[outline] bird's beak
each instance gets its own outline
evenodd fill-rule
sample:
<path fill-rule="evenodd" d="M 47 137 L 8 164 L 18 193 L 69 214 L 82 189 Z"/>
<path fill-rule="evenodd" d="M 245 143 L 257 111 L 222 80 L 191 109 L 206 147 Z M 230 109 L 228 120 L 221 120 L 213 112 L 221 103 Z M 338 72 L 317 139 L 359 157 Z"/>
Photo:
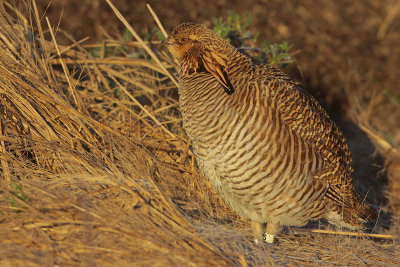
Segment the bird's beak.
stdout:
<path fill-rule="evenodd" d="M 172 45 L 172 42 L 171 42 L 169 37 L 168 37 L 161 42 L 161 46 L 168 46 Z"/>

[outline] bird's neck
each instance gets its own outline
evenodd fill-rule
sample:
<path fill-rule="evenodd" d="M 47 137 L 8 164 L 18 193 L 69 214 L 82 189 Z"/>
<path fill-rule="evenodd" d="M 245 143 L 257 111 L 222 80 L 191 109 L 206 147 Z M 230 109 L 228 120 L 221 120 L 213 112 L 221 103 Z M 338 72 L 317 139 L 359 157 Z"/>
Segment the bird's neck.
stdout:
<path fill-rule="evenodd" d="M 254 64 L 251 59 L 237 50 L 233 48 L 228 55 L 226 54 L 229 59 L 227 62 L 227 68 L 225 69 L 228 78 L 233 86 L 234 87 L 241 87 L 245 81 L 244 78 L 250 78 L 253 76 Z"/>
<path fill-rule="evenodd" d="M 252 60 L 248 57 L 240 52 L 235 48 L 232 45 L 228 44 L 230 45 L 221 49 L 221 53 L 225 54 L 224 58 L 227 58 L 227 71 L 243 71 L 250 68 L 253 64 Z"/>

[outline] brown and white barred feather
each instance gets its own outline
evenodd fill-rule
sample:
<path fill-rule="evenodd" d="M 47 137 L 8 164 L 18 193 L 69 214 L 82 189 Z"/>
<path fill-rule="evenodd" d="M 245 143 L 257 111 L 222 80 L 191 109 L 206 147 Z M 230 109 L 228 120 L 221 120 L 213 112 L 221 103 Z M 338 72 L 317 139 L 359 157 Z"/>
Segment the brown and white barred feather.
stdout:
<path fill-rule="evenodd" d="M 364 220 L 373 218 L 375 212 L 353 193 L 351 158 L 344 136 L 315 99 L 279 71 L 267 65 L 257 65 L 203 25 L 188 23 L 176 27 L 168 40 L 173 52 L 181 63 L 179 86 L 180 103 L 184 127 L 191 140 L 198 165 L 200 169 L 226 201 L 238 214 L 253 221 L 254 238 L 258 239 L 261 231 L 261 224 L 267 222 L 268 242 L 272 242 L 275 234 L 282 225 L 302 226 L 310 220 L 325 218 L 332 223 L 351 228 L 359 228 Z"/>

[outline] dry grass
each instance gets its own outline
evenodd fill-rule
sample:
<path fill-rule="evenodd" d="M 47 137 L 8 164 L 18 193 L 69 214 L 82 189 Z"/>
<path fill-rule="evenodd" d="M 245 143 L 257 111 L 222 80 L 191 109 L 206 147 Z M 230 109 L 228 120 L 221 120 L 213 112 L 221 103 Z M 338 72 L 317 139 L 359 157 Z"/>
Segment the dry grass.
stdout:
<path fill-rule="evenodd" d="M 63 47 L 56 42 L 57 30 L 38 14 L 34 0 L 17 8 L 5 2 L 0 2 L 0 110 L 1 114 L 0 155 L 2 179 L 0 183 L 0 266 L 84 265 L 197 266 L 266 265 L 309 266 L 332 265 L 400 265 L 400 250 L 398 240 L 385 240 L 343 235 L 330 235 L 286 229 L 276 246 L 255 247 L 250 241 L 250 225 L 229 210 L 205 180 L 198 173 L 189 149 L 189 142 L 181 127 L 175 84 L 173 80 L 175 64 L 166 52 L 156 51 L 156 44 L 139 42 L 128 43 L 115 40 L 108 40 L 99 45 L 84 45 L 70 37 L 72 45 Z M 353 111 L 354 119 L 371 137 L 386 156 L 391 188 L 387 191 L 389 204 L 383 208 L 392 213 L 399 204 L 395 190 L 400 190 L 398 181 L 394 177 L 399 174 L 398 151 L 384 139 L 370 123 L 371 116 L 365 113 L 369 109 L 361 102 Z M 399 221 L 394 215 L 387 229 L 378 228 L 377 232 L 399 236 Z M 154 53 L 152 60 L 142 52 L 144 48 Z M 49 24 L 51 31 L 44 31 L 40 23 Z M 96 48 L 100 55 L 95 57 L 89 52 Z"/>

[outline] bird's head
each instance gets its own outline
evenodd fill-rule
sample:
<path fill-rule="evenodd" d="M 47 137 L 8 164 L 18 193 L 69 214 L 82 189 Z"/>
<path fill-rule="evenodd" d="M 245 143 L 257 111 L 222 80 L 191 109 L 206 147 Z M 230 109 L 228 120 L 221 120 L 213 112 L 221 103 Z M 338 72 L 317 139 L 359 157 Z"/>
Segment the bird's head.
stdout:
<path fill-rule="evenodd" d="M 228 73 L 229 52 L 234 48 L 228 43 L 210 29 L 203 25 L 190 22 L 178 25 L 162 44 L 169 47 L 170 51 L 178 60 L 181 66 L 180 71 L 182 75 L 189 75 L 201 72 L 208 72 L 213 75 L 216 80 L 220 83 L 228 94 L 232 94 L 234 89 L 228 78 L 227 71 Z"/>
<path fill-rule="evenodd" d="M 205 52 L 215 50 L 225 42 L 223 39 L 216 34 L 210 29 L 203 25 L 191 22 L 183 23 L 177 26 L 163 43 L 164 45 L 169 46 L 172 52 L 176 58 L 180 61 L 184 61 L 192 58 L 197 56 L 201 57 Z"/>

